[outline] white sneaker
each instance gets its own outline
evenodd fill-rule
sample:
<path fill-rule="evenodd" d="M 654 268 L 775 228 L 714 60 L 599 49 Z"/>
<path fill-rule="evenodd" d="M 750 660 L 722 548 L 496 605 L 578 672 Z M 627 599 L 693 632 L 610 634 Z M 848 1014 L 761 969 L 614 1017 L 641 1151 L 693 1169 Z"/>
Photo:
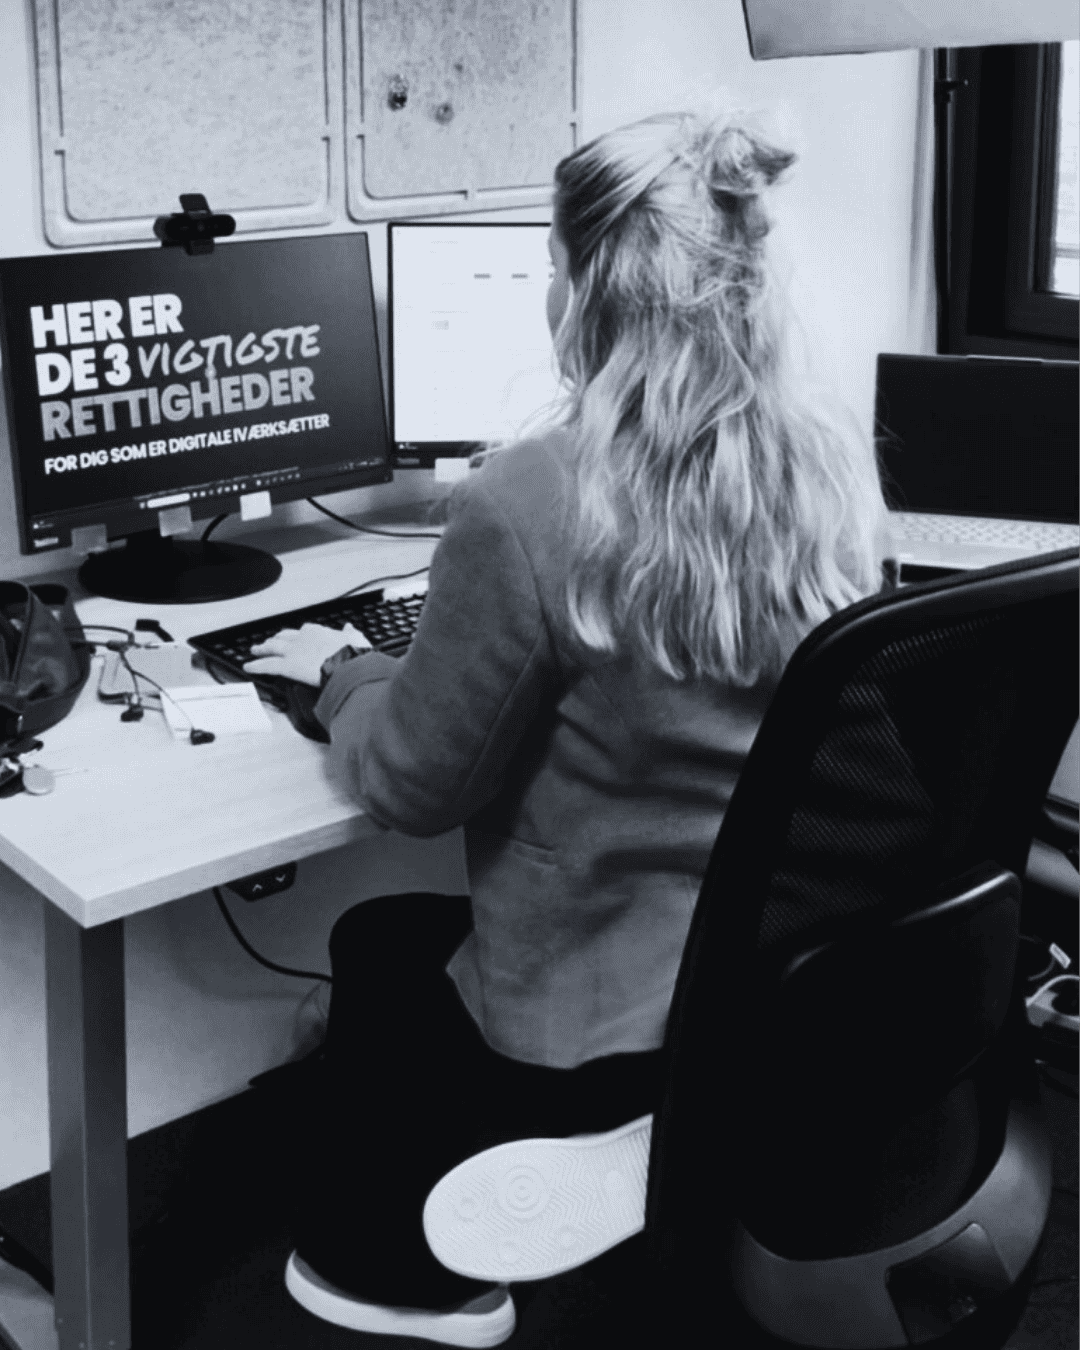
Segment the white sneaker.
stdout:
<path fill-rule="evenodd" d="M 288 1260 L 285 1277 L 286 1289 L 300 1305 L 323 1320 L 357 1331 L 423 1339 L 458 1347 L 494 1347 L 505 1341 L 515 1331 L 516 1317 L 512 1297 L 506 1288 L 491 1290 L 449 1313 L 404 1307 L 392 1307 L 366 1302 L 324 1280 L 294 1252 Z"/>
<path fill-rule="evenodd" d="M 428 1244 L 436 1258 L 450 1270 L 474 1278 L 504 1282 L 542 1279 L 579 1266 L 643 1229 L 652 1114 L 609 1132 L 563 1139 L 528 1139 L 494 1146 L 462 1162 L 437 1183 L 424 1203 L 423 1224 Z"/>

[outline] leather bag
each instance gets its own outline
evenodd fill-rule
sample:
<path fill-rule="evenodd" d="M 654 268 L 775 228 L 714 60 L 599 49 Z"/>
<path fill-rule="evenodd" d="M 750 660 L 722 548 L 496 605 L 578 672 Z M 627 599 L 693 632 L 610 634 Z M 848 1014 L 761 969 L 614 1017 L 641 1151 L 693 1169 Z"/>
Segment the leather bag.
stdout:
<path fill-rule="evenodd" d="M 87 642 L 66 586 L 47 583 L 28 585 L 13 581 L 0 581 L 0 754 L 11 752 L 20 742 L 57 724 L 71 709 L 89 677 L 93 645 Z"/>

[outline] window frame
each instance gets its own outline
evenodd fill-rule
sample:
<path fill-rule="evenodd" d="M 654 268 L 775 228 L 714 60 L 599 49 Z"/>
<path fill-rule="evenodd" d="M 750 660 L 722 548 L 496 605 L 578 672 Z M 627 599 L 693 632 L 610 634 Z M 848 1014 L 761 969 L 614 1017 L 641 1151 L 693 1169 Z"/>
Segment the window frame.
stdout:
<path fill-rule="evenodd" d="M 1055 151 L 1060 65 L 1059 44 L 948 49 L 937 53 L 935 96 L 937 120 L 935 217 L 939 294 L 939 349 L 940 353 L 1025 356 L 1077 360 L 1078 301 L 1038 289 L 1048 281 L 1054 226 Z M 1051 164 L 1051 173 L 1041 173 L 1043 163 Z"/>

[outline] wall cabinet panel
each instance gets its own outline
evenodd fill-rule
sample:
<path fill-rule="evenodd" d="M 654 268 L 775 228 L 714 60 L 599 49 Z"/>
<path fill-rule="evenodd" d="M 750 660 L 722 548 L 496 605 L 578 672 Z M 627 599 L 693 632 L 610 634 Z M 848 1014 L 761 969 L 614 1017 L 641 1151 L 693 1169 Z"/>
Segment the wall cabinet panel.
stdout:
<path fill-rule="evenodd" d="M 57 246 L 81 246 L 151 239 L 153 217 L 178 209 L 181 192 L 203 192 L 213 209 L 235 214 L 239 230 L 264 230 L 329 223 L 335 216 L 332 192 L 341 146 L 340 0 L 100 0 L 35 0 L 43 206 L 46 238 Z"/>
<path fill-rule="evenodd" d="M 555 162 L 580 142 L 577 0 L 161 0 L 34 0 L 44 229 L 51 245 L 77 247 L 151 240 L 153 218 L 178 209 L 181 192 L 203 192 L 214 210 L 232 213 L 240 233 L 546 203 Z"/>
<path fill-rule="evenodd" d="M 346 81 L 349 213 L 356 221 L 490 209 L 547 202 L 555 163 L 579 143 L 578 30 L 575 0 L 346 0 Z"/>

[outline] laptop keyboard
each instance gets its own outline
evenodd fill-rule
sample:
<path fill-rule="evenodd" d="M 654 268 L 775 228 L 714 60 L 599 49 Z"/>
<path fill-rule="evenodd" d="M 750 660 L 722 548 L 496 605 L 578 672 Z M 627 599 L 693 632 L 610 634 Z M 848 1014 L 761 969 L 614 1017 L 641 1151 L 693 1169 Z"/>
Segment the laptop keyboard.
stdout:
<path fill-rule="evenodd" d="M 897 542 L 925 542 L 957 544 L 996 545 L 1039 552 L 1080 545 L 1080 525 L 908 512 L 891 512 L 890 517 Z"/>

